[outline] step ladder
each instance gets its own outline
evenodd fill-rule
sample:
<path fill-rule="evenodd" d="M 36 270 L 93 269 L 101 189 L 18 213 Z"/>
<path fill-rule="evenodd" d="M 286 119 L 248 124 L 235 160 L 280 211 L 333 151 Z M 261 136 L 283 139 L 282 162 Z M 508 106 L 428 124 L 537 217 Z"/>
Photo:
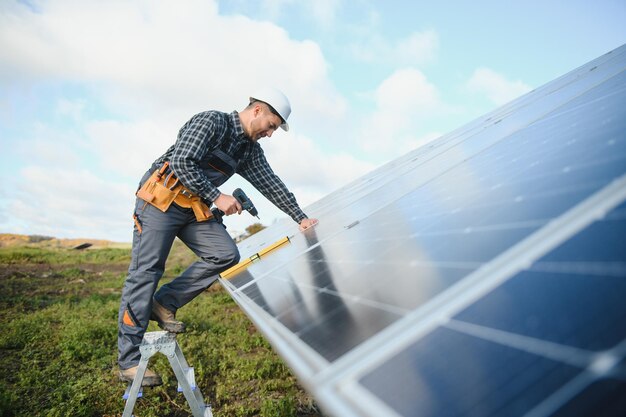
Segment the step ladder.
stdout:
<path fill-rule="evenodd" d="M 140 346 L 141 357 L 137 373 L 132 384 L 129 384 L 123 397 L 126 401 L 123 417 L 132 417 L 133 408 L 137 399 L 142 396 L 142 389 L 141 384 L 150 359 L 155 353 L 162 353 L 167 357 L 178 381 L 178 392 L 182 391 L 190 406 L 194 417 L 212 417 L 211 405 L 205 405 L 203 397 L 199 389 L 196 384 L 193 368 L 189 366 L 176 339 L 176 334 L 165 331 L 146 332 Z"/>

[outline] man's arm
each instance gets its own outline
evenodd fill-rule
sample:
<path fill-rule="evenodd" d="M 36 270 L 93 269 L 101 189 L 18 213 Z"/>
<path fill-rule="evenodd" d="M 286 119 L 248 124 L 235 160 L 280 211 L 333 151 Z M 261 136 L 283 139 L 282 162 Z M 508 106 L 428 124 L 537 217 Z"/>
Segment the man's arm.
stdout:
<path fill-rule="evenodd" d="M 303 230 L 317 223 L 317 219 L 309 219 L 299 206 L 295 197 L 288 189 L 279 177 L 274 173 L 266 159 L 260 146 L 256 146 L 252 158 L 244 163 L 238 171 L 241 176 L 248 181 L 263 195 L 276 206 L 291 217 L 296 223 L 300 224 L 300 229 Z"/>

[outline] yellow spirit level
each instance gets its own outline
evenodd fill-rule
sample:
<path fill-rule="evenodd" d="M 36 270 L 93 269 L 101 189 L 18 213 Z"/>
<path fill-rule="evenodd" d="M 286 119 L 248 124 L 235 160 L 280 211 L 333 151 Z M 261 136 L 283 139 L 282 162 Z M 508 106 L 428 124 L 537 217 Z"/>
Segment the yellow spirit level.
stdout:
<path fill-rule="evenodd" d="M 221 278 L 227 278 L 234 273 L 246 268 L 250 264 L 268 253 L 289 242 L 289 237 L 285 237 L 271 245 L 261 250 L 255 254 L 244 260 L 224 271 L 220 275 Z"/>

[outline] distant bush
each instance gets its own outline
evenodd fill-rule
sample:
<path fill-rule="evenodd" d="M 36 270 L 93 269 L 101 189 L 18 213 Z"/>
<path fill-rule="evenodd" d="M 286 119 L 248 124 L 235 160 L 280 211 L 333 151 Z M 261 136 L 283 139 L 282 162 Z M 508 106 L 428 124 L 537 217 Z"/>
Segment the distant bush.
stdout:
<path fill-rule="evenodd" d="M 246 238 L 247 237 L 254 235 L 256 233 L 257 233 L 266 228 L 263 224 L 259 223 L 255 223 L 245 228 L 247 234 Z"/>
<path fill-rule="evenodd" d="M 29 243 L 37 243 L 54 239 L 55 238 L 47 236 L 39 235 L 29 235 L 28 238 Z"/>

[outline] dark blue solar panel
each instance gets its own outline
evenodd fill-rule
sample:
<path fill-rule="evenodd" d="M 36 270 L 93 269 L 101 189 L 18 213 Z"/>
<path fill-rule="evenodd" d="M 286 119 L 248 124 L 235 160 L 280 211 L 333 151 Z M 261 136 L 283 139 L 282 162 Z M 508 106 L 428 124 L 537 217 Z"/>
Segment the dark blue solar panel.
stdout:
<path fill-rule="evenodd" d="M 359 381 L 401 415 L 426 417 L 433 416 L 521 416 L 579 374 L 581 369 L 550 360 L 546 358 L 465 335 L 443 328 L 439 328 L 394 356 L 383 366 L 376 369 Z"/>
<path fill-rule="evenodd" d="M 611 265 L 606 265 L 607 271 L 616 263 L 622 262 L 626 267 L 626 210 L 614 210 L 608 214 L 606 218 L 601 221 L 595 222 L 572 238 L 553 250 L 538 261 L 538 267 L 545 263 L 564 262 L 598 262 L 611 263 Z M 626 271 L 622 272 L 626 275 Z"/>
<path fill-rule="evenodd" d="M 521 272 L 474 304 L 455 316 L 456 319 L 584 349 L 593 350 L 607 350 L 626 339 L 626 304 L 624 297 L 626 290 L 626 216 L 622 217 L 619 208 L 609 214 L 605 220 L 595 222 L 543 257 L 527 271 Z M 589 262 L 603 262 L 603 264 L 590 266 Z"/>
<path fill-rule="evenodd" d="M 626 304 L 623 299 L 626 292 L 626 276 L 583 275 L 567 273 L 555 273 L 524 271 L 502 285 L 455 317 L 456 319 L 583 349 L 598 351 L 612 348 L 626 338 L 626 319 Z"/>
<path fill-rule="evenodd" d="M 564 406 L 554 413 L 551 417 L 622 417 L 626 416 L 626 381 L 614 379 L 601 379 L 591 384 Z"/>

